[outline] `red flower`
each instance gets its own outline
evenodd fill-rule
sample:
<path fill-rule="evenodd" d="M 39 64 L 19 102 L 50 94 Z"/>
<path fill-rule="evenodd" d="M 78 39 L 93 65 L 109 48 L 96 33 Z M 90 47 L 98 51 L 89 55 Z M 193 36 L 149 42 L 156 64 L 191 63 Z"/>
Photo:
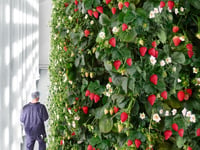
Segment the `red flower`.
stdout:
<path fill-rule="evenodd" d="M 88 113 L 88 107 L 87 106 L 83 106 L 82 109 L 85 115 L 86 114 Z"/>
<path fill-rule="evenodd" d="M 101 6 L 97 6 L 96 8 L 99 13 L 103 13 L 103 7 Z"/>
<path fill-rule="evenodd" d="M 173 130 L 178 131 L 178 125 L 175 123 L 173 123 L 172 126 Z"/>
<path fill-rule="evenodd" d="M 130 67 L 132 64 L 132 59 L 130 58 L 129 57 L 126 61 L 126 62 Z"/>
<path fill-rule="evenodd" d="M 119 2 L 118 5 L 119 10 L 121 10 L 123 7 L 123 3 L 121 2 Z"/>
<path fill-rule="evenodd" d="M 166 2 L 162 1 L 160 3 L 160 8 L 161 8 L 165 7 L 165 3 Z"/>
<path fill-rule="evenodd" d="M 155 103 L 156 97 L 155 95 L 154 95 L 150 95 L 149 97 L 148 95 L 148 100 L 151 105 L 152 107 L 154 103 Z"/>
<path fill-rule="evenodd" d="M 122 25 L 122 31 L 126 31 L 124 30 L 128 29 L 128 25 L 124 23 Z"/>
<path fill-rule="evenodd" d="M 86 30 L 84 31 L 85 37 L 89 37 L 88 36 L 90 33 L 90 31 L 88 30 Z"/>
<path fill-rule="evenodd" d="M 171 11 L 172 8 L 173 10 L 174 4 L 175 6 L 174 1 L 168 1 L 168 6 Z"/>
<path fill-rule="evenodd" d="M 133 144 L 132 140 L 128 140 L 127 145 L 130 146 Z"/>
<path fill-rule="evenodd" d="M 121 122 L 125 122 L 128 118 L 128 114 L 126 112 L 122 112 L 121 115 Z"/>
<path fill-rule="evenodd" d="M 129 2 L 124 2 L 124 4 L 128 9 L 129 5 Z"/>
<path fill-rule="evenodd" d="M 155 85 L 157 85 L 158 77 L 156 74 L 153 74 L 150 78 L 150 82 L 151 82 Z"/>
<path fill-rule="evenodd" d="M 90 95 L 90 91 L 88 90 L 86 90 L 85 95 L 85 96 L 89 96 Z"/>
<path fill-rule="evenodd" d="M 139 148 L 141 144 L 141 141 L 139 139 L 135 139 L 135 144 L 137 148 Z"/>
<path fill-rule="evenodd" d="M 183 101 L 184 99 L 184 97 L 185 95 L 183 91 L 180 91 L 177 93 L 177 97 L 179 101 Z"/>
<path fill-rule="evenodd" d="M 109 41 L 109 43 L 112 47 L 116 47 L 116 40 L 113 36 Z"/>
<path fill-rule="evenodd" d="M 121 61 L 120 60 L 116 60 L 113 64 L 116 70 L 118 70 L 121 64 Z"/>
<path fill-rule="evenodd" d="M 116 8 L 114 6 L 111 10 L 113 15 L 116 13 Z"/>
<path fill-rule="evenodd" d="M 172 32 L 173 31 L 175 33 L 179 31 L 179 27 L 177 26 L 173 26 Z"/>
<path fill-rule="evenodd" d="M 172 131 L 171 130 L 167 130 L 164 132 L 165 140 L 167 140 L 171 137 L 172 133 Z"/>
<path fill-rule="evenodd" d="M 119 108 L 114 106 L 114 113 L 117 113 L 119 110 Z"/>

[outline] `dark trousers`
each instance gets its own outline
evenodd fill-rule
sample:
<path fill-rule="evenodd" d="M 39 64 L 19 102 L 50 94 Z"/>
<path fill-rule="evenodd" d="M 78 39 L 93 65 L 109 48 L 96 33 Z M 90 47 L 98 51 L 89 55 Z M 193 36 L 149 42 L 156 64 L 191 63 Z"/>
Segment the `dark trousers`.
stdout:
<path fill-rule="evenodd" d="M 34 137 L 27 135 L 26 136 L 26 150 L 33 150 L 34 148 L 35 141 L 38 141 L 39 145 L 39 150 L 46 150 L 46 142 L 44 140 L 45 137 L 41 136 Z"/>

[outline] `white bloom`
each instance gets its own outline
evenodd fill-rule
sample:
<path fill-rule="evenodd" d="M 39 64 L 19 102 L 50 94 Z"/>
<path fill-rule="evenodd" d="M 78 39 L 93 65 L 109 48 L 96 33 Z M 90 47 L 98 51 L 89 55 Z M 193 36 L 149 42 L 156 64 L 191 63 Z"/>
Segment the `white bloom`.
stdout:
<path fill-rule="evenodd" d="M 176 67 L 173 67 L 172 70 L 174 72 L 176 72 Z"/>
<path fill-rule="evenodd" d="M 169 111 L 166 111 L 165 114 L 165 116 L 169 116 Z"/>
<path fill-rule="evenodd" d="M 184 8 L 182 6 L 180 9 L 181 12 L 184 12 Z"/>
<path fill-rule="evenodd" d="M 88 17 L 87 13 L 85 16 L 85 19 L 89 18 Z"/>
<path fill-rule="evenodd" d="M 115 27 L 114 26 L 112 30 L 113 34 L 115 34 L 119 32 L 119 28 Z"/>
<path fill-rule="evenodd" d="M 200 78 L 196 78 L 197 85 L 196 83 L 196 85 L 200 86 Z"/>
<path fill-rule="evenodd" d="M 179 13 L 178 8 L 175 8 L 175 14 L 177 15 Z"/>
<path fill-rule="evenodd" d="M 163 9 L 164 8 L 159 7 L 159 12 L 161 13 Z"/>
<path fill-rule="evenodd" d="M 196 122 L 196 118 L 194 114 L 192 114 L 190 118 L 190 122 L 196 123 L 194 122 Z"/>
<path fill-rule="evenodd" d="M 178 78 L 177 81 L 179 84 L 182 80 Z"/>
<path fill-rule="evenodd" d="M 90 23 L 92 26 L 94 23 L 94 21 L 92 19 Z"/>
<path fill-rule="evenodd" d="M 194 67 L 193 68 L 193 73 L 197 74 L 198 73 L 198 69 Z"/>
<path fill-rule="evenodd" d="M 140 117 L 142 120 L 145 119 L 145 115 L 144 112 L 142 113 L 140 113 Z"/>
<path fill-rule="evenodd" d="M 163 109 L 160 109 L 159 112 L 161 114 L 163 114 Z"/>
<path fill-rule="evenodd" d="M 160 117 L 157 113 L 153 115 L 153 120 L 156 122 L 158 122 L 162 119 Z"/>
<path fill-rule="evenodd" d="M 154 12 L 155 14 L 159 13 L 159 12 L 158 8 L 154 8 Z"/>
<path fill-rule="evenodd" d="M 110 93 L 108 92 L 106 92 L 105 95 L 109 97 L 110 97 Z"/>
<path fill-rule="evenodd" d="M 72 85 L 73 82 L 71 80 L 68 82 Z"/>
<path fill-rule="evenodd" d="M 128 30 L 131 30 L 132 29 L 131 26 L 128 26 Z"/>
<path fill-rule="evenodd" d="M 168 8 L 168 12 L 170 12 L 171 14 L 172 10 Z"/>
<path fill-rule="evenodd" d="M 69 30 L 67 30 L 67 33 L 69 33 Z"/>
<path fill-rule="evenodd" d="M 72 123 L 72 127 L 75 128 L 76 128 L 76 124 L 74 120 Z"/>
<path fill-rule="evenodd" d="M 182 111 L 182 115 L 185 116 L 186 116 L 187 110 L 185 107 Z"/>
<path fill-rule="evenodd" d="M 173 108 L 172 113 L 173 116 L 176 115 L 177 111 L 178 110 L 174 109 Z"/>
<path fill-rule="evenodd" d="M 75 116 L 74 119 L 75 120 L 80 120 L 80 117 L 79 116 Z"/>
<path fill-rule="evenodd" d="M 68 122 L 68 126 L 71 126 L 71 124 L 72 123 Z"/>
<path fill-rule="evenodd" d="M 151 64 L 154 65 L 155 65 L 156 61 L 157 62 L 155 57 L 151 56 L 150 59 Z"/>
<path fill-rule="evenodd" d="M 160 66 L 165 66 L 165 61 L 163 60 L 160 61 Z"/>
<path fill-rule="evenodd" d="M 186 117 L 191 117 L 192 114 L 191 111 L 189 111 L 186 113 Z"/>
<path fill-rule="evenodd" d="M 113 89 L 111 87 L 108 92 L 111 94 L 112 92 L 113 94 Z"/>
<path fill-rule="evenodd" d="M 150 18 L 155 18 L 155 14 L 154 11 L 150 11 L 149 18 L 152 19 Z"/>
<path fill-rule="evenodd" d="M 71 22 L 73 18 L 70 16 L 68 18 Z"/>
<path fill-rule="evenodd" d="M 111 85 L 109 83 L 106 85 L 106 89 L 112 88 L 111 87 Z"/>
<path fill-rule="evenodd" d="M 172 62 L 171 57 L 167 57 L 165 60 L 167 64 L 171 63 Z"/>
<path fill-rule="evenodd" d="M 182 36 L 178 38 L 182 41 L 185 41 L 185 37 L 183 36 Z"/>
<path fill-rule="evenodd" d="M 99 35 L 100 38 L 103 39 L 105 38 L 105 32 L 100 32 Z"/>
<path fill-rule="evenodd" d="M 71 115 L 72 113 L 71 109 L 68 109 L 68 111 Z"/>
<path fill-rule="evenodd" d="M 57 120 L 59 120 L 59 115 L 56 116 Z"/>

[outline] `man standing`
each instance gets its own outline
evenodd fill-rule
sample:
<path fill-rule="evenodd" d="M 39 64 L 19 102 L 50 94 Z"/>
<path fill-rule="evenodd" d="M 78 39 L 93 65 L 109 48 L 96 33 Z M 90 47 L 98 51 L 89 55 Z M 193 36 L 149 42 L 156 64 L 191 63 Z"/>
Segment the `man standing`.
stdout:
<path fill-rule="evenodd" d="M 37 140 L 39 144 L 39 150 L 46 150 L 46 144 L 45 140 L 46 134 L 44 122 L 48 119 L 49 116 L 48 115 L 45 105 L 44 105 L 39 102 L 40 93 L 38 91 L 31 93 L 32 99 L 32 101 L 24 106 L 21 113 L 20 120 L 23 124 L 25 130 L 26 136 L 26 150 L 33 150 L 36 139 Z"/>

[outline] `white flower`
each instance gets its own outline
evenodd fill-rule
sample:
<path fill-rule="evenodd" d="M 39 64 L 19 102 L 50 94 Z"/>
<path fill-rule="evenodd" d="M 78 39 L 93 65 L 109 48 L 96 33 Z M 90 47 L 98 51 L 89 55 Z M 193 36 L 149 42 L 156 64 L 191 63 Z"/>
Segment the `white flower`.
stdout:
<path fill-rule="evenodd" d="M 198 69 L 194 67 L 193 68 L 193 73 L 197 74 L 198 73 Z"/>
<path fill-rule="evenodd" d="M 159 7 L 159 12 L 161 13 L 163 9 L 164 8 Z"/>
<path fill-rule="evenodd" d="M 155 65 L 156 61 L 157 62 L 155 57 L 151 56 L 150 59 L 151 64 L 154 65 Z"/>
<path fill-rule="evenodd" d="M 157 113 L 153 115 L 153 120 L 156 122 L 158 122 L 162 119 L 160 117 Z"/>
<path fill-rule="evenodd" d="M 59 120 L 59 115 L 56 116 L 57 120 Z"/>
<path fill-rule="evenodd" d="M 197 85 L 196 83 L 196 85 L 200 86 L 200 78 L 196 78 Z"/>
<path fill-rule="evenodd" d="M 182 80 L 178 78 L 177 81 L 179 84 Z"/>
<path fill-rule="evenodd" d="M 192 114 L 190 118 L 190 122 L 196 123 L 194 122 L 196 122 L 196 118 L 194 114 Z"/>
<path fill-rule="evenodd" d="M 166 111 L 165 114 L 165 116 L 169 116 L 169 111 Z"/>
<path fill-rule="evenodd" d="M 105 32 L 100 32 L 99 35 L 100 38 L 103 39 L 105 38 Z"/>
<path fill-rule="evenodd" d="M 71 109 L 68 109 L 68 111 L 71 115 L 72 113 Z"/>
<path fill-rule="evenodd" d="M 181 12 L 184 12 L 184 8 L 182 6 L 180 9 Z"/>
<path fill-rule="evenodd" d="M 152 19 L 150 18 L 155 18 L 155 14 L 154 11 L 150 11 L 149 18 Z"/>
<path fill-rule="evenodd" d="M 182 115 L 185 116 L 186 116 L 187 110 L 185 107 L 182 111 Z"/>
<path fill-rule="evenodd" d="M 160 61 L 160 66 L 165 66 L 165 61 L 163 60 Z"/>
<path fill-rule="evenodd" d="M 176 72 L 176 67 L 173 67 L 172 70 L 174 72 Z"/>
<path fill-rule="evenodd" d="M 174 109 L 173 108 L 172 113 L 173 116 L 176 115 L 177 111 L 178 110 Z"/>
<path fill-rule="evenodd" d="M 94 21 L 92 19 L 90 23 L 92 26 L 94 23 Z"/>
<path fill-rule="evenodd" d="M 105 95 L 109 97 L 110 97 L 110 93 L 108 92 L 106 92 Z"/>
<path fill-rule="evenodd" d="M 72 123 L 68 122 L 68 126 L 71 126 L 71 124 Z"/>
<path fill-rule="evenodd" d="M 191 111 L 189 111 L 186 113 L 186 117 L 191 117 L 192 114 Z"/>
<path fill-rule="evenodd" d="M 80 120 L 80 117 L 79 116 L 75 116 L 74 119 L 75 120 Z"/>
<path fill-rule="evenodd" d="M 167 57 L 165 60 L 167 64 L 171 63 L 172 62 L 171 57 Z"/>
<path fill-rule="evenodd" d="M 182 41 L 185 41 L 185 37 L 183 36 L 182 36 L 178 38 Z"/>
<path fill-rule="evenodd" d="M 128 30 L 131 30 L 132 29 L 131 26 L 128 26 Z"/>
<path fill-rule="evenodd" d="M 159 13 L 159 12 L 158 8 L 154 8 L 154 12 L 155 14 Z"/>
<path fill-rule="evenodd" d="M 85 16 L 85 19 L 89 18 L 88 17 L 87 13 Z"/>
<path fill-rule="evenodd" d="M 76 126 L 76 124 L 74 120 L 72 123 L 72 127 L 75 128 Z"/>
<path fill-rule="evenodd" d="M 163 109 L 160 109 L 159 112 L 161 114 L 163 114 Z"/>
<path fill-rule="evenodd" d="M 73 18 L 70 16 L 68 18 L 71 22 Z"/>
<path fill-rule="evenodd" d="M 175 14 L 177 15 L 179 13 L 178 8 L 175 8 Z"/>
<path fill-rule="evenodd" d="M 70 80 L 69 83 L 70 84 L 72 85 L 73 82 Z"/>
<path fill-rule="evenodd" d="M 144 112 L 142 113 L 140 113 L 140 117 L 142 120 L 145 119 L 145 115 Z"/>
<path fill-rule="evenodd" d="M 106 89 L 110 89 L 111 87 L 112 86 L 108 83 L 106 86 Z"/>
<path fill-rule="evenodd" d="M 168 8 L 168 12 L 170 12 L 171 14 L 172 10 Z"/>
<path fill-rule="evenodd" d="M 108 92 L 111 94 L 112 92 L 113 94 L 113 89 L 111 87 Z"/>
<path fill-rule="evenodd" d="M 69 33 L 69 30 L 67 30 L 67 33 Z"/>
<path fill-rule="evenodd" d="M 114 26 L 112 30 L 113 34 L 115 34 L 119 32 L 119 28 L 115 27 Z"/>

